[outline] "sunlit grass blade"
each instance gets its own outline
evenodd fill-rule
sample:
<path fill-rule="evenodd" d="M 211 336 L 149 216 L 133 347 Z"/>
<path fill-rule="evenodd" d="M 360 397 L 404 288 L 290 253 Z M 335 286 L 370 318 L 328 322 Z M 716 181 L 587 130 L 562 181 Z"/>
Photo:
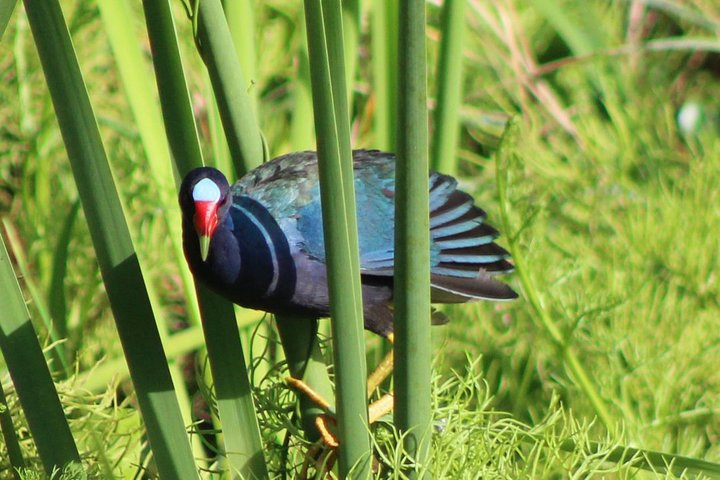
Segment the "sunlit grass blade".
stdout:
<path fill-rule="evenodd" d="M 12 414 L 8 405 L 7 399 L 1 381 L 0 384 L 0 431 L 2 435 L 10 467 L 14 470 L 13 475 L 16 480 L 20 480 L 21 478 L 18 472 L 25 467 L 25 461 L 12 418 Z"/>
<path fill-rule="evenodd" d="M 345 83 L 345 65 L 343 57 L 342 17 L 339 1 L 305 0 L 305 7 L 319 167 L 323 218 L 331 306 L 338 423 L 341 447 L 338 453 L 340 476 L 345 478 L 353 469 L 353 475 L 363 479 L 368 474 L 370 465 L 365 384 L 366 374 L 361 293 L 360 288 L 357 230 L 354 208 L 355 200 L 352 160 L 350 156 L 349 115 L 347 111 Z"/>
<path fill-rule="evenodd" d="M 197 478 L 197 474 L 148 295 L 104 150 L 67 29 L 59 5 L 56 1 L 41 1 L 27 0 L 25 5 L 73 172 L 84 210 L 120 338 L 128 363 L 158 469 L 162 476 L 170 478 Z"/>
<path fill-rule="evenodd" d="M 218 104 L 214 95 L 213 90 L 212 83 L 206 70 L 204 75 L 205 79 L 204 83 L 206 95 L 208 100 L 207 107 L 208 126 L 210 141 L 212 148 L 213 156 L 208 160 L 208 164 L 224 172 L 231 183 L 239 177 L 233 165 L 233 159 L 229 147 L 222 121 L 220 115 Z"/>
<path fill-rule="evenodd" d="M 499 149 L 496 154 L 496 179 L 500 208 L 500 218 L 502 226 L 502 231 L 506 232 L 509 250 L 511 254 L 526 297 L 536 315 L 536 319 L 559 351 L 572 379 L 590 402 L 599 419 L 610 432 L 615 430 L 615 422 L 592 380 L 581 363 L 570 343 L 570 339 L 566 338 L 560 327 L 550 315 L 547 309 L 543 307 L 537 287 L 533 281 L 525 254 L 518 246 L 517 228 L 513 227 L 510 216 L 509 187 L 509 178 L 511 166 L 518 162 L 514 148 L 518 139 L 517 135 L 518 127 L 517 122 L 511 122 L 507 128 Z"/>
<path fill-rule="evenodd" d="M 257 52 L 255 38 L 255 19 L 253 3 L 249 0 L 223 0 L 222 4 L 233 41 L 234 46 L 237 53 L 241 68 L 245 78 L 248 82 L 247 90 L 254 108 L 257 109 L 257 93 L 258 89 L 255 83 L 257 79 L 257 73 L 256 58 Z"/>
<path fill-rule="evenodd" d="M 207 66 L 213 86 L 235 169 L 239 176 L 265 161 L 262 135 L 258 127 L 251 100 L 247 92 L 248 85 L 245 79 L 220 0 L 202 0 L 199 5 L 198 14 L 198 36 L 200 52 Z"/>
<path fill-rule="evenodd" d="M 395 423 L 402 433 L 405 449 L 423 468 L 427 467 L 431 428 L 431 363 L 432 353 L 430 331 L 430 256 L 429 220 L 427 94 L 425 27 L 426 23 L 425 2 L 421 0 L 401 0 L 398 49 L 403 52 L 398 61 L 399 81 L 396 183 L 394 306 L 395 304 Z M 410 477 L 418 474 L 409 470 Z"/>
<path fill-rule="evenodd" d="M 433 115 L 433 132 L 431 146 L 431 164 L 433 169 L 449 175 L 455 175 L 457 171 L 457 153 L 460 128 L 460 110 L 463 93 L 463 40 L 466 27 L 465 8 L 466 0 L 446 0 L 442 7 L 442 15 L 440 49 L 436 74 L 437 88 L 436 103 Z"/>
<path fill-rule="evenodd" d="M 3 293 L 0 298 L 0 348 L 14 385 L 45 470 L 49 474 L 56 468 L 61 469 L 70 463 L 79 462 L 80 457 L 66 419 L 45 359 L 43 352 L 34 329 L 19 285 L 16 279 L 5 244 L 0 236 L 0 289 Z M 2 425 L 5 432 L 6 425 Z"/>
<path fill-rule="evenodd" d="M 80 203 L 77 199 L 72 205 L 63 222 L 62 229 L 55 245 L 54 252 L 52 274 L 49 287 L 48 302 L 49 309 L 53 324 L 62 338 L 66 338 L 68 333 L 67 322 L 67 309 L 64 288 L 64 284 L 67 277 L 67 267 L 69 255 L 69 249 L 73 227 L 80 211 Z M 65 369 L 69 374 L 69 368 Z"/>
<path fill-rule="evenodd" d="M 307 52 L 307 44 L 304 25 L 298 28 L 303 28 L 302 36 L 301 49 L 298 53 L 298 70 L 293 82 L 293 115 L 291 121 L 290 139 L 293 150 L 298 151 L 308 150 L 315 147 L 313 123 L 312 98 L 312 89 L 310 80 L 309 63 Z"/>

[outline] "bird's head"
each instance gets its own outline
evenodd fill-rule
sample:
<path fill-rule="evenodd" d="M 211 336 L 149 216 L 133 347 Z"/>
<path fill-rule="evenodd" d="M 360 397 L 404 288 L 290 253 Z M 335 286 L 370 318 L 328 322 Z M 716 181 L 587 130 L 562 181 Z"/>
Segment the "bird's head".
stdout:
<path fill-rule="evenodd" d="M 193 170 L 186 175 L 180 188 L 179 201 L 183 214 L 187 220 L 191 220 L 198 236 L 201 260 L 205 261 L 208 257 L 210 242 L 221 220 L 227 211 L 231 202 L 230 188 L 226 178 L 219 170 L 209 167 L 201 167 Z"/>

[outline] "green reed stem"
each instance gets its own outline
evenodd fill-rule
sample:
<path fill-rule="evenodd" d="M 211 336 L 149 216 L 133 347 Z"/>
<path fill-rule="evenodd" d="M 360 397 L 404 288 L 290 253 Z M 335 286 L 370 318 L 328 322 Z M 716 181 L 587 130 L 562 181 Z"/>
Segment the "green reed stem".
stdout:
<path fill-rule="evenodd" d="M 431 378 L 430 297 L 428 151 L 426 53 L 425 38 L 426 13 L 424 0 L 401 0 L 400 5 L 400 23 L 398 49 L 404 53 L 398 58 L 399 88 L 397 148 L 395 242 L 395 330 L 396 334 L 395 375 L 395 420 L 400 431 L 405 433 L 404 447 L 420 466 L 427 467 L 431 416 Z M 415 471 L 407 471 L 412 478 L 416 476 Z"/>
<path fill-rule="evenodd" d="M 345 65 L 343 51 L 342 14 L 339 1 L 305 0 L 305 9 L 319 166 L 324 230 L 332 320 L 338 426 L 341 446 L 338 453 L 340 476 L 345 477 L 352 471 L 355 478 L 364 478 L 369 475 L 370 459 L 365 384 L 366 374 L 363 332 L 362 298 L 361 297 L 353 169 L 350 147 L 350 133 L 345 82 Z"/>

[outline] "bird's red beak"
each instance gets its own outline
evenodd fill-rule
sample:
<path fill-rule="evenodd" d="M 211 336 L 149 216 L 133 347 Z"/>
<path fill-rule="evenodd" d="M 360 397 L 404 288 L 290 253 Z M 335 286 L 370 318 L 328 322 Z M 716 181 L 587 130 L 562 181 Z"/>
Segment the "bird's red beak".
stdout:
<path fill-rule="evenodd" d="M 199 237 L 201 258 L 204 262 L 208 257 L 210 241 L 218 225 L 218 215 L 219 201 L 195 201 L 195 209 L 194 224 Z"/>

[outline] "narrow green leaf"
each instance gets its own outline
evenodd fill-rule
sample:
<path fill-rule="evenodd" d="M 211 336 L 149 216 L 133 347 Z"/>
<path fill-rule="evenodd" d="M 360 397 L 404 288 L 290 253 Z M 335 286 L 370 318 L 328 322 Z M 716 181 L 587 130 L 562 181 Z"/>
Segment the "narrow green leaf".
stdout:
<path fill-rule="evenodd" d="M 209 72 L 236 172 L 240 176 L 265 161 L 262 136 L 258 127 L 251 100 L 247 92 L 248 86 L 241 68 L 220 0 L 202 0 L 199 4 L 198 33 L 199 48 Z"/>
<path fill-rule="evenodd" d="M 611 450 L 607 456 L 607 461 L 622 464 L 630 464 L 639 469 L 650 471 L 656 474 L 661 473 L 669 473 L 675 476 L 680 477 L 687 474 L 708 476 L 710 478 L 720 478 L 720 464 L 699 459 L 675 454 L 624 446 L 617 446 Z M 591 453 L 599 452 L 604 450 L 603 445 L 597 442 L 591 442 L 584 447 Z M 573 451 L 577 449 L 577 444 L 569 439 L 560 444 L 561 449 L 568 451 Z"/>
<path fill-rule="evenodd" d="M 253 3 L 249 0 L 222 0 L 223 7 L 235 49 L 236 50 L 242 71 L 249 83 L 247 89 L 254 108 L 257 109 L 257 88 L 255 84 L 257 77 L 256 57 L 257 53 L 255 38 L 255 19 Z"/>
<path fill-rule="evenodd" d="M 181 241 L 181 220 L 176 198 L 176 180 L 160 109 L 153 93 L 152 78 L 147 75 L 147 65 L 143 57 L 134 30 L 134 13 L 127 0 L 99 0 L 98 5 L 119 72 L 125 94 L 138 127 L 139 135 L 145 154 L 145 160 L 154 188 L 160 218 L 169 233 L 169 243 L 179 269 L 181 282 L 188 304 L 188 321 L 192 324 L 200 324 L 199 309 L 194 291 L 194 282 L 185 261 Z M 193 422 L 189 393 L 181 381 L 183 376 L 180 366 L 171 361 L 169 365 L 171 375 L 176 385 L 179 404 L 185 425 Z M 148 284 L 148 291 L 153 309 L 158 317 L 159 334 L 166 341 L 168 334 L 167 322 L 161 316 L 163 311 L 160 300 L 152 284 Z M 202 459 L 204 452 L 199 436 L 193 436 L 192 441 L 195 457 Z M 141 266 L 147 272 L 147 262 L 140 256 Z M 134 233 L 137 240 L 138 234 Z"/>
<path fill-rule="evenodd" d="M 436 78 L 438 86 L 437 98 L 433 118 L 433 131 L 431 161 L 432 169 L 451 175 L 455 175 L 457 171 L 457 152 L 460 127 L 460 108 L 462 100 L 463 86 L 462 64 L 463 60 L 463 40 L 465 29 L 465 0 L 446 0 L 442 8 L 441 39 Z"/>
<path fill-rule="evenodd" d="M 341 447 L 338 453 L 340 476 L 345 477 L 352 471 L 355 478 L 364 478 L 369 475 L 370 462 L 365 381 L 366 372 L 363 331 L 362 301 L 360 287 L 354 183 L 350 145 L 343 51 L 342 18 L 339 1 L 305 0 L 305 8 L 319 165 L 323 219 L 332 320 L 334 362 L 336 375 L 337 416 Z"/>
<path fill-rule="evenodd" d="M 429 222 L 427 95 L 425 28 L 426 23 L 425 0 L 401 0 L 398 50 L 403 52 L 398 61 L 399 83 L 397 149 L 395 239 L 395 275 L 394 290 L 396 346 L 394 379 L 395 389 L 395 420 L 400 431 L 406 433 L 403 439 L 406 450 L 423 468 L 427 468 L 431 428 L 431 361 L 432 353 L 430 331 L 430 255 Z M 416 477 L 416 471 L 408 471 L 410 477 Z"/>
<path fill-rule="evenodd" d="M 238 174 L 233 166 L 233 161 L 226 135 L 220 115 L 218 104 L 213 92 L 212 82 L 207 74 L 205 76 L 205 89 L 208 102 L 208 127 L 210 135 L 210 142 L 213 154 L 207 163 L 224 172 L 231 183 L 238 178 Z"/>
<path fill-rule="evenodd" d="M 62 228 L 54 248 L 53 265 L 52 274 L 49 288 L 48 301 L 50 314 L 59 336 L 63 338 L 67 337 L 67 312 L 64 288 L 65 281 L 67 274 L 68 253 L 72 234 L 72 230 L 78 215 L 80 208 L 80 201 L 75 199 L 63 222 Z M 70 370 L 66 367 L 66 372 L 70 375 Z"/>
<path fill-rule="evenodd" d="M 0 348 L 12 379 L 46 473 L 50 474 L 56 468 L 62 469 L 67 464 L 81 461 L 66 419 L 38 339 L 32 324 L 4 242 L 0 236 L 0 289 L 3 293 L 0 298 Z M 8 425 L 3 425 L 3 432 Z"/>
<path fill-rule="evenodd" d="M 194 286 L 191 274 L 184 260 L 184 255 L 181 243 L 181 221 L 180 212 L 177 206 L 175 185 L 181 180 L 175 174 L 176 170 L 171 159 L 161 111 L 153 94 L 152 78 L 147 75 L 147 66 L 143 58 L 133 27 L 134 14 L 127 0 L 100 0 L 98 4 L 118 68 L 125 92 L 135 119 L 145 153 L 148 170 L 153 181 L 161 213 L 160 217 L 169 232 L 169 242 L 180 272 L 180 277 L 187 301 L 189 321 L 193 324 L 199 324 L 199 310 L 194 293 Z"/>
<path fill-rule="evenodd" d="M 360 31 L 360 0 L 344 0 L 342 3 L 342 11 L 345 57 L 345 74 L 347 81 L 347 101 L 349 108 L 348 112 L 352 114 L 352 103 L 356 72 L 357 55 Z"/>
<path fill-rule="evenodd" d="M 198 478 L 190 447 L 142 274 L 132 243 L 89 100 L 59 4 L 55 1 L 26 0 L 25 5 L 74 175 L 123 348 L 125 353 L 159 472 L 164 478 Z"/>
<path fill-rule="evenodd" d="M 294 103 L 292 111 L 293 112 L 290 135 L 292 147 L 294 151 L 302 151 L 311 149 L 315 147 L 315 142 L 313 124 L 312 97 L 312 89 L 310 80 L 309 61 L 307 54 L 307 44 L 304 25 L 302 25 L 303 32 L 302 33 L 303 37 L 301 49 L 298 53 L 298 70 L 293 82 L 293 97 Z"/>
<path fill-rule="evenodd" d="M 153 52 L 153 62 L 166 133 L 174 161 L 180 178 L 190 170 L 203 164 L 202 153 L 198 137 L 196 124 L 190 100 L 190 96 L 185 78 L 177 39 L 177 35 L 169 0 L 143 0 L 143 5 L 150 44 Z"/>

